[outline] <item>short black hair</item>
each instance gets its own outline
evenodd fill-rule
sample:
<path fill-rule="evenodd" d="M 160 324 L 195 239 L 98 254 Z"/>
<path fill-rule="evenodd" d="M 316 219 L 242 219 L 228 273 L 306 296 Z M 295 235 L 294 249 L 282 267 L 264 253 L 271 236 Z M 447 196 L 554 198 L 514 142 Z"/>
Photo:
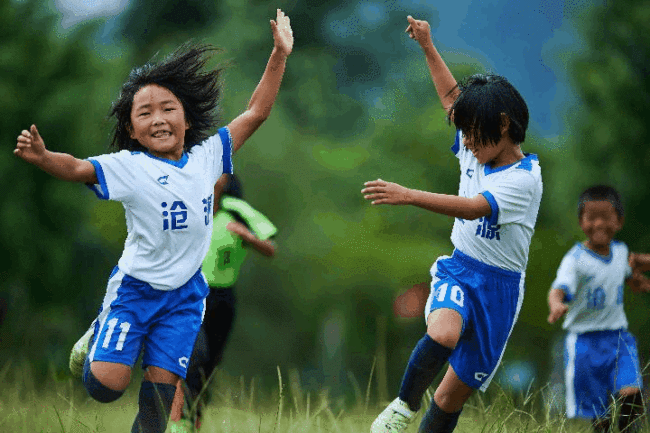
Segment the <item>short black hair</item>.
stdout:
<path fill-rule="evenodd" d="M 608 201 L 612 203 L 616 212 L 620 218 L 624 218 L 624 211 L 621 197 L 618 191 L 613 187 L 606 185 L 596 185 L 586 189 L 579 197 L 578 204 L 578 218 L 581 219 L 585 206 L 585 202 L 594 201 Z"/>
<path fill-rule="evenodd" d="M 143 66 L 134 68 L 123 85 L 117 100 L 113 102 L 109 117 L 114 116 L 117 120 L 112 137 L 111 146 L 119 149 L 147 151 L 140 143 L 130 137 L 131 125 L 131 113 L 134 95 L 144 86 L 154 84 L 164 87 L 173 93 L 182 104 L 189 127 L 185 134 L 184 150 L 187 150 L 209 137 L 210 130 L 216 127 L 220 120 L 217 112 L 221 95 L 220 78 L 223 68 L 205 70 L 206 64 L 210 57 L 210 53 L 219 49 L 206 44 L 196 44 L 189 42 L 179 47 L 170 55 L 158 62 L 152 60 Z"/>
<path fill-rule="evenodd" d="M 524 142 L 529 121 L 529 113 L 527 105 L 522 96 L 508 80 L 502 76 L 491 74 L 477 74 L 464 78 L 452 92 L 461 91 L 449 111 L 448 120 L 451 124 L 452 118 L 454 125 L 479 146 L 495 144 L 501 139 L 501 128 L 503 124 L 502 112 L 509 118 L 508 134 L 513 141 L 518 144 Z"/>

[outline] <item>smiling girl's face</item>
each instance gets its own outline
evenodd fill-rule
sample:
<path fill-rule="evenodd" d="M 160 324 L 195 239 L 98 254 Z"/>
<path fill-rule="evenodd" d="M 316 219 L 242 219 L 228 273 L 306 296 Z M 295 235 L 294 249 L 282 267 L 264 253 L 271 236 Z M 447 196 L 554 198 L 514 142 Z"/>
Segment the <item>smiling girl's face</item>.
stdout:
<path fill-rule="evenodd" d="M 183 153 L 185 132 L 189 127 L 182 104 L 178 98 L 169 90 L 164 87 L 154 84 L 144 86 L 134 95 L 131 113 L 131 124 L 130 137 L 149 150 L 152 155 L 162 158 L 178 161 Z"/>

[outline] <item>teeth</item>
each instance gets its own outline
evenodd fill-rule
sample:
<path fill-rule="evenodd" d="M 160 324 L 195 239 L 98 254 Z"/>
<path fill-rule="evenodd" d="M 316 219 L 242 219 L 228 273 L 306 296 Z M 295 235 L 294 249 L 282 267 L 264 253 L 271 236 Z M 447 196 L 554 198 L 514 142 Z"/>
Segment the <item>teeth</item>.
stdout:
<path fill-rule="evenodd" d="M 154 133 L 152 136 L 156 138 L 167 137 L 171 135 L 170 132 L 166 131 L 161 131 Z"/>

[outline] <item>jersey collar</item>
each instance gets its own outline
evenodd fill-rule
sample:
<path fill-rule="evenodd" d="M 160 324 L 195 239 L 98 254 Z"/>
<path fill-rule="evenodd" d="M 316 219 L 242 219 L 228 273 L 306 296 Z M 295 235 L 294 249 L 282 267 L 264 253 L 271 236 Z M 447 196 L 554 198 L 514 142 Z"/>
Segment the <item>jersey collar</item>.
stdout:
<path fill-rule="evenodd" d="M 612 261 L 613 255 L 613 242 L 610 242 L 609 249 L 609 253 L 606 257 L 590 249 L 581 242 L 579 242 L 578 245 L 591 256 L 607 264 L 608 264 Z"/>
<path fill-rule="evenodd" d="M 523 169 L 527 171 L 532 171 L 532 161 L 538 160 L 537 154 L 524 153 L 524 158 L 513 163 L 508 165 L 501 166 L 494 168 L 489 164 L 484 164 L 484 174 L 487 175 L 509 169 L 514 166 L 519 169 Z"/>
<path fill-rule="evenodd" d="M 188 158 L 188 153 L 184 151 L 180 159 L 177 161 L 172 160 L 164 158 L 158 157 L 148 152 L 144 152 L 145 155 L 153 159 L 169 164 L 178 168 L 182 168 L 187 164 L 189 157 Z"/>

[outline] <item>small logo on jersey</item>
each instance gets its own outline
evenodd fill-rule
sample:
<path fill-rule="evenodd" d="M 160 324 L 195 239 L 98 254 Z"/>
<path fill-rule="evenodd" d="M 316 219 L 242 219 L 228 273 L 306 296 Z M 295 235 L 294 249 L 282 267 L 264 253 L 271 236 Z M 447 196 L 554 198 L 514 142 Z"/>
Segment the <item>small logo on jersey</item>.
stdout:
<path fill-rule="evenodd" d="M 187 369 L 189 360 L 187 357 L 180 357 L 178 361 L 180 366 Z"/>
<path fill-rule="evenodd" d="M 165 175 L 160 177 L 156 180 L 162 185 L 168 185 L 168 179 L 169 175 Z"/>
<path fill-rule="evenodd" d="M 484 238 L 488 240 L 497 239 L 495 240 L 500 241 L 500 232 L 499 234 L 500 225 L 496 225 L 490 224 L 487 218 L 481 217 L 479 221 L 475 235 Z"/>
<path fill-rule="evenodd" d="M 474 169 L 472 169 L 468 168 L 466 172 L 466 175 L 470 178 L 472 178 L 474 171 Z"/>
<path fill-rule="evenodd" d="M 483 382 L 482 381 L 489 375 L 486 373 L 480 372 L 476 372 L 474 376 L 476 380 Z"/>

